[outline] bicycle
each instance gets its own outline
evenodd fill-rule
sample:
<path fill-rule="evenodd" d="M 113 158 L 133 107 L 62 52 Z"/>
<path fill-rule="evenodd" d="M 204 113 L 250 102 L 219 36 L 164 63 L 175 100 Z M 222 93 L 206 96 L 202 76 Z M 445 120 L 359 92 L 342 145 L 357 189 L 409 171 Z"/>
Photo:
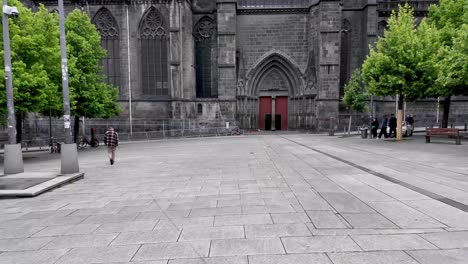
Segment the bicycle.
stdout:
<path fill-rule="evenodd" d="M 90 141 L 86 138 L 88 137 L 82 137 L 80 141 L 79 142 L 78 147 L 81 149 L 83 149 L 87 147 L 87 146 L 91 146 L 91 147 L 95 148 L 99 146 L 99 141 L 96 139 L 95 138 Z"/>
<path fill-rule="evenodd" d="M 61 145 L 60 143 L 55 140 L 57 139 L 51 138 L 50 147 L 51 154 L 52 153 L 60 153 L 61 151 Z"/>

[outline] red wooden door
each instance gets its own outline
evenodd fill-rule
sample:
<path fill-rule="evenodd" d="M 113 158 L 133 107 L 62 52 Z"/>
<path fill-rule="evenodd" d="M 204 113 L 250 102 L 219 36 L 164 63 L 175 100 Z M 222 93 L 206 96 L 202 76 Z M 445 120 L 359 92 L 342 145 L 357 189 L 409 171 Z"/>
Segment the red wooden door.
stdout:
<path fill-rule="evenodd" d="M 270 97 L 260 97 L 259 116 L 259 128 L 261 129 L 265 129 L 265 119 L 266 115 L 271 115 L 272 113 L 272 98 Z"/>
<path fill-rule="evenodd" d="M 276 98 L 276 115 L 281 115 L 281 130 L 287 130 L 288 128 L 288 97 L 284 96 L 279 96 L 277 97 Z"/>

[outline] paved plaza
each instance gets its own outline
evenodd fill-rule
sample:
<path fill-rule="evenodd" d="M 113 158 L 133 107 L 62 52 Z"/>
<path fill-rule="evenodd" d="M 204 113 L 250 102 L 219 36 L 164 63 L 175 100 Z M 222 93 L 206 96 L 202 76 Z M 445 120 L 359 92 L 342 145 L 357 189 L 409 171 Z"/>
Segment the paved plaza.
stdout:
<path fill-rule="evenodd" d="M 80 164 L 86 178 L 33 198 L 0 200 L 0 264 L 85 264 L 89 263 L 180 264 L 384 264 L 394 263 L 415 264 L 468 264 L 468 143 L 457 147 L 450 139 L 439 143 L 424 144 L 424 137 L 413 137 L 402 142 L 288 133 L 215 138 L 184 139 L 123 144 L 118 149 L 116 165 L 108 164 L 105 147 L 80 151 Z M 38 172 L 59 170 L 61 156 L 42 153 L 27 153 L 25 157 L 25 171 Z"/>

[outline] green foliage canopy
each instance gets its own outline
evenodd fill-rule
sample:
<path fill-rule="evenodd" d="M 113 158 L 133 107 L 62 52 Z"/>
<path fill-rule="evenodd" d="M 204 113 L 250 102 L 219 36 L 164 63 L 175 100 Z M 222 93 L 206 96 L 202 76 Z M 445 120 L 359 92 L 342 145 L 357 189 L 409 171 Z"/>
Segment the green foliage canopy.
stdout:
<path fill-rule="evenodd" d="M 458 95 L 468 95 L 468 51 L 467 46 L 468 40 L 467 36 L 468 26 L 468 0 L 441 0 L 439 6 L 435 5 L 431 6 L 428 18 L 430 24 L 437 29 L 435 33 L 438 39 L 437 43 L 439 47 L 437 52 L 429 54 L 432 59 L 433 64 L 437 70 L 437 77 L 433 86 L 428 89 L 428 96 L 436 96 L 448 97 Z"/>
<path fill-rule="evenodd" d="M 15 112 L 46 112 L 46 109 L 56 108 L 61 104 L 60 99 L 61 95 L 57 93 L 57 84 L 55 80 L 60 72 L 60 52 L 58 44 L 52 40 L 59 38 L 59 30 L 55 15 L 50 13 L 41 5 L 38 12 L 34 13 L 29 9 L 25 8 L 18 0 L 10 0 L 9 4 L 17 7 L 21 15 L 17 19 L 9 18 L 13 80 Z M 1 111 L 5 112 L 6 108 L 5 82 L 1 81 L 0 86 L 2 92 L 0 97 Z M 3 81 L 5 74 L 3 66 L 1 67 L 0 73 L 0 77 Z M 3 62 L 4 56 L 3 48 L 0 52 L 1 61 Z M 3 37 L 0 41 L 3 47 Z"/>
<path fill-rule="evenodd" d="M 365 93 L 364 88 L 364 80 L 359 70 L 355 70 L 349 82 L 345 86 L 345 91 L 343 99 L 344 104 L 350 107 L 357 112 L 365 112 L 367 109 L 367 101 L 368 97 Z"/>
<path fill-rule="evenodd" d="M 424 96 L 426 88 L 434 79 L 434 72 L 426 62 L 427 54 L 430 51 L 423 46 L 427 43 L 419 41 L 419 37 L 416 27 L 413 11 L 406 2 L 405 6 L 399 6 L 399 13 L 393 12 L 388 22 L 389 29 L 384 32 L 384 37 L 377 40 L 375 49 L 371 47 L 370 53 L 366 59 L 362 67 L 362 74 L 366 85 L 366 89 L 369 94 L 379 96 L 390 96 L 400 95 L 410 101 L 416 100 Z"/>
<path fill-rule="evenodd" d="M 78 10 L 75 10 L 66 17 L 67 52 L 69 67 L 69 81 L 72 113 L 76 116 L 84 116 L 89 118 L 98 117 L 107 118 L 118 114 L 121 110 L 117 103 L 118 91 L 116 88 L 105 83 L 100 61 L 106 57 L 106 51 L 101 47 L 99 34 L 95 27 L 91 22 L 87 14 Z"/>
<path fill-rule="evenodd" d="M 47 115 L 61 116 L 63 112 L 61 66 L 61 57 L 59 41 L 59 18 L 57 13 L 49 13 L 45 7 L 40 4 L 38 12 L 33 12 L 29 9 L 24 7 L 18 0 L 10 0 L 9 4 L 17 7 L 21 15 L 17 19 L 9 18 L 13 77 L 15 112 L 38 112 Z M 69 75 L 70 99 L 72 114 L 78 116 L 107 118 L 118 114 L 121 110 L 117 102 L 118 92 L 116 88 L 105 83 L 100 62 L 106 55 L 106 51 L 101 47 L 99 34 L 87 15 L 87 14 L 75 9 L 66 19 L 67 48 Z M 0 82 L 0 106 L 0 113 L 6 113 L 5 82 Z M 4 80 L 4 67 L 0 67 L 0 78 Z M 0 49 L 0 58 L 3 62 L 3 49 Z M 3 39 L 0 39 L 0 43 L 3 47 Z"/>

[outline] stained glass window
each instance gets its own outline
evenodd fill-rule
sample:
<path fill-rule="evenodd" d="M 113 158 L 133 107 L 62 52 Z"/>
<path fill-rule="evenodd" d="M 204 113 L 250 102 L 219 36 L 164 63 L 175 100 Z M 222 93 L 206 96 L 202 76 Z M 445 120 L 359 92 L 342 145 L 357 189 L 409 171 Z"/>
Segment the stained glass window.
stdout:
<path fill-rule="evenodd" d="M 96 14 L 92 20 L 101 36 L 101 46 L 107 50 L 107 56 L 101 62 L 103 67 L 104 73 L 107 79 L 107 83 L 116 87 L 120 87 L 121 74 L 120 73 L 120 59 L 119 36 L 119 29 L 116 21 L 109 10 L 105 8 L 101 8 Z"/>
<path fill-rule="evenodd" d="M 140 51 L 141 76 L 142 90 L 144 95 L 157 96 L 164 96 L 169 95 L 168 76 L 168 38 L 163 19 L 159 12 L 152 6 L 146 13 L 140 23 L 139 31 Z"/>
<path fill-rule="evenodd" d="M 196 94 L 198 98 L 204 98 L 217 97 L 217 92 L 213 80 L 214 75 L 213 72 L 213 61 L 217 58 L 213 55 L 215 44 L 215 25 L 212 19 L 208 17 L 204 17 L 195 26 L 193 34 L 195 42 L 195 53 L 196 75 Z"/>

